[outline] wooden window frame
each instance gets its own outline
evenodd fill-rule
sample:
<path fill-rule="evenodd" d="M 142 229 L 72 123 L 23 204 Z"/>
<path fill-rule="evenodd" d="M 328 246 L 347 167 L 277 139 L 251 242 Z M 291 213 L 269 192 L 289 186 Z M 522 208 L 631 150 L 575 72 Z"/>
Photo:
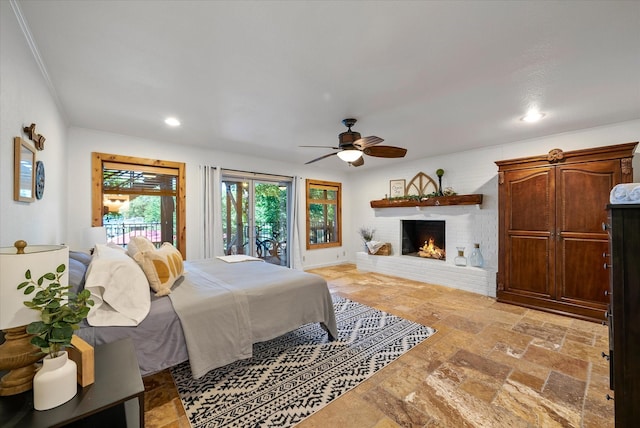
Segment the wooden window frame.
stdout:
<path fill-rule="evenodd" d="M 341 183 L 310 179 L 306 179 L 306 250 L 318 249 L 342 246 L 342 218 L 341 211 L 342 205 L 341 201 L 342 197 Z M 335 202 L 336 206 L 337 236 L 337 240 L 333 242 L 313 244 L 310 242 L 309 238 L 311 230 L 310 211 L 310 204 L 320 204 L 324 203 L 329 204 L 328 201 L 331 201 L 331 205 Z M 331 187 L 337 191 L 337 196 L 335 201 L 332 200 L 326 200 L 310 199 L 310 189 L 314 187 Z"/>
<path fill-rule="evenodd" d="M 132 169 L 136 169 L 154 170 L 154 168 L 161 168 L 177 170 L 176 205 L 176 214 L 177 248 L 182 255 L 183 259 L 186 259 L 186 170 L 185 163 L 159 160 L 120 155 L 92 152 L 92 216 L 91 225 L 95 227 L 98 226 L 103 226 L 103 198 L 104 194 L 103 183 L 103 171 L 105 164 L 114 163 L 131 165 Z"/>

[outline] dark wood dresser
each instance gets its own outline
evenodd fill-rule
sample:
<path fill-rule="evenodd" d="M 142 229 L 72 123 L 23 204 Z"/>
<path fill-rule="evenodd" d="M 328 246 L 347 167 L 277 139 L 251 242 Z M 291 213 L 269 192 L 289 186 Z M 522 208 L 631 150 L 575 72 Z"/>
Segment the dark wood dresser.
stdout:
<path fill-rule="evenodd" d="M 605 260 L 605 268 L 610 268 L 610 280 L 608 293 L 609 301 L 609 308 L 606 314 L 609 331 L 609 356 L 611 379 L 611 387 L 614 391 L 615 409 L 615 424 L 616 428 L 640 426 L 640 204 L 620 205 L 609 205 L 609 222 L 606 226 L 610 239 L 610 249 L 609 262 Z"/>

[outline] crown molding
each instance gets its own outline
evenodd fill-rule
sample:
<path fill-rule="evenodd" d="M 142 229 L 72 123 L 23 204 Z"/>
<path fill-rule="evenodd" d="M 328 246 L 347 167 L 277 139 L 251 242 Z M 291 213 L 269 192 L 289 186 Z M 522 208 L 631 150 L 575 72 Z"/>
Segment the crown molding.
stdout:
<path fill-rule="evenodd" d="M 17 19 L 20 28 L 32 53 L 34 59 L 41 73 L 59 111 L 65 123 L 69 123 L 67 114 L 62 104 L 55 88 L 52 82 L 46 67 L 39 52 L 38 48 L 32 35 L 28 24 L 18 4 L 17 0 L 8 0 Z"/>

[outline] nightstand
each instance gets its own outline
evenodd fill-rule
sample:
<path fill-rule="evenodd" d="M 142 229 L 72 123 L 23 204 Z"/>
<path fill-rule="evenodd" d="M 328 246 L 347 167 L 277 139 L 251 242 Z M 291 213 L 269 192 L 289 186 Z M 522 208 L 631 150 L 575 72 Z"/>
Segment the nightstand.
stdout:
<path fill-rule="evenodd" d="M 144 428 L 144 387 L 139 369 L 134 347 L 131 339 L 125 339 L 95 347 L 95 383 L 82 388 L 78 385 L 78 392 L 74 398 L 62 405 L 46 411 L 36 411 L 33 407 L 33 390 L 13 396 L 0 397 L 0 424 L 3 428 L 16 427 L 58 427 L 62 426 L 81 427 L 122 426 Z"/>

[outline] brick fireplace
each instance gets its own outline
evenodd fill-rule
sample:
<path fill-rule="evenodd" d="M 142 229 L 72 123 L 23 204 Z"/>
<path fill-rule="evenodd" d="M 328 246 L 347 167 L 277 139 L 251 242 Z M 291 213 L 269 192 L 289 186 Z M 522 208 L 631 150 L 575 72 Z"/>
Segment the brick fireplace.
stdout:
<path fill-rule="evenodd" d="M 494 210 L 486 210 L 468 206 L 428 208 L 422 210 L 406 208 L 379 212 L 375 222 L 377 240 L 391 243 L 393 253 L 389 256 L 368 255 L 363 251 L 356 252 L 356 263 L 359 270 L 385 274 L 433 284 L 443 285 L 495 297 L 497 217 Z M 486 263 L 482 268 L 467 266 L 463 267 L 455 265 L 456 247 L 465 247 L 465 255 L 468 259 L 475 242 L 479 243 Z M 448 256 L 443 259 L 426 258 L 418 256 L 419 248 L 431 236 Z M 442 228 L 442 233 L 433 227 Z"/>

